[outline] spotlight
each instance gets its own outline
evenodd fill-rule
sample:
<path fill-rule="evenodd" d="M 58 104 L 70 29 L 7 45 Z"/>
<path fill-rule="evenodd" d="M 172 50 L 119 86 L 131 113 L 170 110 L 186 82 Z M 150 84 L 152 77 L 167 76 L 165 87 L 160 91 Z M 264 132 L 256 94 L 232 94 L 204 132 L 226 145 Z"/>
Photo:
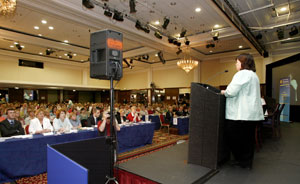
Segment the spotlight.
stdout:
<path fill-rule="evenodd" d="M 156 38 L 161 39 L 162 39 L 162 36 L 160 32 L 158 31 L 157 30 L 154 34 Z"/>
<path fill-rule="evenodd" d="M 82 5 L 89 9 L 95 8 L 94 7 L 94 6 L 92 2 L 89 1 L 91 0 L 82 0 Z"/>
<path fill-rule="evenodd" d="M 162 24 L 163 29 L 167 29 L 168 23 L 169 25 L 170 19 L 166 17 L 165 16 L 164 21 L 163 26 Z"/>
<path fill-rule="evenodd" d="M 177 42 L 177 46 L 181 47 L 179 46 L 181 46 L 181 42 Z"/>
<path fill-rule="evenodd" d="M 173 43 L 175 39 L 172 37 L 168 37 L 168 41 L 169 43 Z"/>
<path fill-rule="evenodd" d="M 146 60 L 149 60 L 149 55 L 147 54 L 145 55 L 143 55 L 142 58 Z"/>
<path fill-rule="evenodd" d="M 182 51 L 179 47 L 178 50 L 176 53 L 178 55 L 182 53 Z"/>
<path fill-rule="evenodd" d="M 130 64 L 133 64 L 133 59 L 130 59 Z"/>
<path fill-rule="evenodd" d="M 296 26 L 293 26 L 291 29 L 291 31 L 289 33 L 290 36 L 294 36 L 298 34 L 298 30 Z"/>
<path fill-rule="evenodd" d="M 113 19 L 115 19 L 117 21 L 124 21 L 124 19 L 122 13 L 116 10 L 114 12 Z"/>
<path fill-rule="evenodd" d="M 219 36 L 219 32 L 214 32 L 213 35 L 213 40 L 216 41 L 217 41 Z"/>
<path fill-rule="evenodd" d="M 150 33 L 150 29 L 148 25 L 146 25 L 142 27 L 142 30 L 146 33 Z"/>
<path fill-rule="evenodd" d="M 68 53 L 67 55 L 69 59 L 73 59 L 71 58 L 73 57 L 71 53 Z"/>
<path fill-rule="evenodd" d="M 175 45 L 179 44 L 178 43 L 177 39 L 174 39 L 173 44 Z"/>
<path fill-rule="evenodd" d="M 137 19 L 135 26 L 138 30 L 142 30 L 146 33 L 150 33 L 150 27 L 149 29 L 148 25 L 142 26 L 141 22 L 138 20 Z"/>
<path fill-rule="evenodd" d="M 129 1 L 130 13 L 136 13 L 137 12 L 135 8 L 136 8 L 135 0 L 131 0 Z"/>
<path fill-rule="evenodd" d="M 216 46 L 214 45 L 216 44 L 212 43 L 211 42 L 210 47 L 214 48 Z"/>
<path fill-rule="evenodd" d="M 160 51 L 157 53 L 160 60 L 164 65 L 166 62 L 166 60 L 164 59 L 162 51 Z"/>
<path fill-rule="evenodd" d="M 49 55 L 55 52 L 56 51 L 54 51 L 51 49 L 46 49 L 45 53 L 46 51 L 46 55 Z"/>
<path fill-rule="evenodd" d="M 283 29 L 279 28 L 277 31 L 277 36 L 279 40 L 284 38 L 284 33 Z"/>
<path fill-rule="evenodd" d="M 187 31 L 187 30 L 183 28 L 181 34 L 180 32 L 180 36 L 181 38 L 185 36 Z"/>
<path fill-rule="evenodd" d="M 138 30 L 141 30 L 142 29 L 142 25 L 140 21 L 138 20 L 137 19 L 135 26 Z"/>
<path fill-rule="evenodd" d="M 16 47 L 20 52 L 22 49 L 22 48 L 20 44 L 18 43 L 14 45 L 16 46 Z"/>
<path fill-rule="evenodd" d="M 112 17 L 112 12 L 108 10 L 105 10 L 104 13 L 104 15 L 108 17 Z"/>
<path fill-rule="evenodd" d="M 187 45 L 187 47 L 190 43 L 190 42 L 187 38 L 185 41 L 185 45 Z"/>

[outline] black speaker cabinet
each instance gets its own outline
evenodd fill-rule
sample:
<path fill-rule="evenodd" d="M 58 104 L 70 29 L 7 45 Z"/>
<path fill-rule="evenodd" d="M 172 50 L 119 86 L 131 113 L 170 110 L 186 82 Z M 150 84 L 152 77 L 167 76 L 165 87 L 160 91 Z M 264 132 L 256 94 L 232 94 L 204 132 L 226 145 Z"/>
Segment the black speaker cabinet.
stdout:
<path fill-rule="evenodd" d="M 122 33 L 110 30 L 105 30 L 92 33 L 90 39 L 90 77 L 93 78 L 108 80 L 112 78 L 115 80 L 119 80 L 122 78 L 123 72 L 122 73 L 123 67 L 122 63 L 123 57 L 123 37 Z"/>
<path fill-rule="evenodd" d="M 225 97 L 220 94 L 220 90 L 206 84 L 196 83 L 191 83 L 191 110 L 189 126 L 189 133 L 190 135 L 189 140 L 188 159 L 188 163 L 200 165 L 209 168 L 213 169 L 217 169 L 219 163 L 229 158 L 229 152 L 225 145 L 224 127 L 225 119 Z"/>

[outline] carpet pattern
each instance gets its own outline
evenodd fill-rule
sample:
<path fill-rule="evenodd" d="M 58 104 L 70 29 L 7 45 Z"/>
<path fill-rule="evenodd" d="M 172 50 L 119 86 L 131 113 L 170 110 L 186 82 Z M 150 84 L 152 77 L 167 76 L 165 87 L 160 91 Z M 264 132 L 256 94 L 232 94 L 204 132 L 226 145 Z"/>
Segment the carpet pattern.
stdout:
<path fill-rule="evenodd" d="M 139 157 L 147 155 L 152 153 L 172 146 L 176 144 L 178 140 L 179 141 L 182 140 L 186 140 L 188 139 L 188 135 L 176 135 L 172 134 L 164 133 L 160 131 L 155 131 L 153 138 L 152 144 L 147 145 L 133 150 L 131 151 L 125 152 L 118 155 L 118 163 L 122 163 Z M 47 173 L 42 174 L 30 177 L 22 178 L 16 181 L 17 184 L 47 184 Z"/>

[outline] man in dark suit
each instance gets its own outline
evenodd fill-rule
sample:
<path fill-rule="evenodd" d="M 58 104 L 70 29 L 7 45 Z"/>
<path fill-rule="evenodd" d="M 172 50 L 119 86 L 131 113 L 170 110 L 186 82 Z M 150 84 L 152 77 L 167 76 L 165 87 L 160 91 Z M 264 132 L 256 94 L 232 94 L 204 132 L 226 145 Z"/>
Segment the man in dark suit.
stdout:
<path fill-rule="evenodd" d="M 8 137 L 16 135 L 24 135 L 25 133 L 21 123 L 19 121 L 15 120 L 15 110 L 11 108 L 9 110 L 8 108 L 6 113 L 7 115 L 7 119 L 6 119 L 0 123 L 0 133 L 2 137 Z"/>
<path fill-rule="evenodd" d="M 97 108 L 93 110 L 93 114 L 89 117 L 88 117 L 86 126 L 89 127 L 96 125 L 97 125 L 98 121 L 102 120 L 101 119 L 101 116 L 100 115 L 101 111 L 100 108 L 96 107 Z"/>

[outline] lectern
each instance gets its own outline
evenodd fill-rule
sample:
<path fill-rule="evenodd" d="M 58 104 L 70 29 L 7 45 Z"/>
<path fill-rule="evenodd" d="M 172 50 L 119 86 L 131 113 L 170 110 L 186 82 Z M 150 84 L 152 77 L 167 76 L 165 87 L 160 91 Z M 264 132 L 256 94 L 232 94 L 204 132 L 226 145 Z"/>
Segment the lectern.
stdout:
<path fill-rule="evenodd" d="M 226 161 L 229 157 L 229 152 L 225 145 L 225 138 L 224 133 L 225 125 L 225 97 L 220 94 L 220 90 L 206 84 L 196 83 L 191 83 L 191 110 L 189 128 L 190 135 L 189 140 L 188 159 L 188 163 L 200 165 L 209 168 L 213 169 L 217 169 L 219 163 Z"/>

